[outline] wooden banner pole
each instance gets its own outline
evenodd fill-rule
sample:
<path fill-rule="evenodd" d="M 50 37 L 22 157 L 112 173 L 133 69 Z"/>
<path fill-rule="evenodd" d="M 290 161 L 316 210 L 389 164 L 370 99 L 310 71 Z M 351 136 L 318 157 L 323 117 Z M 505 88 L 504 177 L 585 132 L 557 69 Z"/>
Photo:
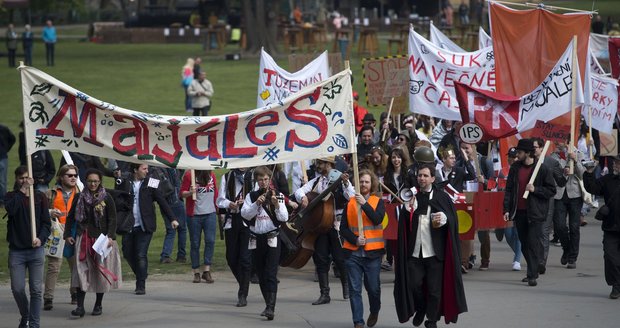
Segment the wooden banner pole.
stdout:
<path fill-rule="evenodd" d="M 544 158 L 546 155 L 550 146 L 550 142 L 548 139 L 545 143 L 544 147 L 538 161 L 537 162 L 532 175 L 528 183 L 529 184 L 533 184 L 536 177 L 538 173 L 540 168 L 544 162 Z M 527 199 L 529 195 L 529 191 L 526 190 L 524 193 L 523 198 Z"/>

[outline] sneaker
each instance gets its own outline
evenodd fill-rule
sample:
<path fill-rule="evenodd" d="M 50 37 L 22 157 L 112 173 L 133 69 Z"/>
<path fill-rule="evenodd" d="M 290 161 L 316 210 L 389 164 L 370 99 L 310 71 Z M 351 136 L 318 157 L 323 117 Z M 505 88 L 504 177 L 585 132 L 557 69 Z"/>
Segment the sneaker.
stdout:
<path fill-rule="evenodd" d="M 514 263 L 513 261 L 512 267 L 512 271 L 520 271 L 521 269 L 521 267 L 520 262 L 515 261 Z"/>
<path fill-rule="evenodd" d="M 489 268 L 489 263 L 481 263 L 480 268 L 479 266 L 479 271 L 487 271 Z"/>
<path fill-rule="evenodd" d="M 166 257 L 161 259 L 160 258 L 160 263 L 165 264 L 169 264 L 174 262 L 170 257 Z"/>
<path fill-rule="evenodd" d="M 204 271 L 202 275 L 202 279 L 205 280 L 206 283 L 214 283 L 214 281 L 211 276 L 210 271 Z"/>
<path fill-rule="evenodd" d="M 468 269 L 472 269 L 475 265 L 476 257 L 476 255 L 472 255 L 469 257 L 468 268 Z"/>
<path fill-rule="evenodd" d="M 562 245 L 560 241 L 559 240 L 553 243 L 553 245 L 557 247 L 561 247 Z"/>
<path fill-rule="evenodd" d="M 531 287 L 537 286 L 537 280 L 535 279 L 528 279 L 528 286 L 533 286 Z"/>
<path fill-rule="evenodd" d="M 466 265 L 461 265 L 461 270 L 462 274 L 466 274 L 468 273 L 468 269 L 467 269 Z"/>
<path fill-rule="evenodd" d="M 194 273 L 194 276 L 193 283 L 199 283 L 201 282 L 201 278 L 200 273 Z"/>
<path fill-rule="evenodd" d="M 616 299 L 620 298 L 620 287 L 613 287 L 611 292 L 609 296 L 610 299 Z"/>
<path fill-rule="evenodd" d="M 381 264 L 381 270 L 384 271 L 392 271 L 392 265 L 388 262 L 386 261 Z"/>
<path fill-rule="evenodd" d="M 176 262 L 181 263 L 185 263 L 187 262 L 186 257 L 177 257 Z"/>
<path fill-rule="evenodd" d="M 582 227 L 587 225 L 588 223 L 582 215 L 580 221 L 580 226 Z"/>
<path fill-rule="evenodd" d="M 567 265 L 567 269 L 576 269 L 576 265 L 575 261 L 569 261 Z"/>

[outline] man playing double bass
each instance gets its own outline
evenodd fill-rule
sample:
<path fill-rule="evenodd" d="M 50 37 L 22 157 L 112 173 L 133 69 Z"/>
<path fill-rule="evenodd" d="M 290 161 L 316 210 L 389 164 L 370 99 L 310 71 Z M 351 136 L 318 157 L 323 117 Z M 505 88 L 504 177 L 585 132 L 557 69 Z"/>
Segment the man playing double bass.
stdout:
<path fill-rule="evenodd" d="M 318 235 L 314 247 L 313 260 L 315 264 L 320 286 L 320 297 L 312 304 L 317 305 L 330 303 L 329 272 L 330 265 L 332 258 L 340 272 L 340 277 L 343 289 L 343 298 L 348 299 L 349 295 L 347 277 L 339 234 L 340 220 L 344 209 L 349 199 L 355 196 L 355 192 L 353 187 L 349 181 L 349 177 L 347 173 L 342 173 L 342 186 L 337 187 L 333 194 L 327 201 L 334 202 L 334 209 L 333 218 L 328 218 L 333 221 L 332 228 L 327 231 Z M 336 160 L 335 156 L 317 159 L 315 163 L 316 164 L 318 176 L 308 182 L 293 194 L 302 207 L 306 207 L 309 203 L 307 194 L 311 192 L 315 192 L 319 194 L 329 187 L 329 173 L 335 166 Z"/>

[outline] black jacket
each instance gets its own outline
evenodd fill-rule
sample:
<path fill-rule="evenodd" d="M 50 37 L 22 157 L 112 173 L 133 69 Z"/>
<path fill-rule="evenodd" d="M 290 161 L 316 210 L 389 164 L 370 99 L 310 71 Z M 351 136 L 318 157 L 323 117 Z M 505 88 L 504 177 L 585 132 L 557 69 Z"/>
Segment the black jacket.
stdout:
<path fill-rule="evenodd" d="M 438 183 L 436 182 L 437 186 L 442 188 L 449 184 L 453 186 L 457 191 L 462 192 L 464 188 L 465 181 L 475 180 L 475 172 L 473 168 L 469 162 L 464 164 L 467 165 L 468 169 L 462 167 L 454 166 L 451 171 L 446 178 L 443 177 L 443 173 L 441 168 L 437 169 L 436 175 Z"/>
<path fill-rule="evenodd" d="M 148 185 L 151 178 L 147 177 L 143 181 L 140 187 L 139 194 L 139 201 L 140 211 L 144 228 L 146 232 L 156 232 L 156 218 L 154 202 L 158 203 L 162 214 L 164 218 L 170 221 L 176 220 L 175 216 L 166 200 L 158 188 L 149 187 Z M 119 184 L 115 186 L 115 190 L 120 190 L 130 194 L 130 195 L 134 196 L 132 182 L 133 179 L 121 179 Z"/>
<path fill-rule="evenodd" d="M 9 248 L 17 250 L 32 249 L 32 242 L 29 198 L 20 191 L 12 191 L 5 194 L 5 208 L 8 214 L 7 229 L 7 240 L 9 244 Z M 51 231 L 51 223 L 48 208 L 48 200 L 45 194 L 35 190 L 35 221 L 36 225 L 35 232 L 42 245 L 47 241 Z"/>
<path fill-rule="evenodd" d="M 98 238 L 101 233 L 112 239 L 116 239 L 116 216 L 117 214 L 114 200 L 112 196 L 107 192 L 104 201 L 106 205 L 104 214 L 101 222 L 97 225 L 95 221 L 94 211 L 94 207 L 86 206 L 86 220 L 80 224 L 77 225 L 76 236 L 81 235 L 86 229 L 90 238 Z M 71 228 L 75 222 L 75 217 L 80 193 L 77 193 L 73 199 L 70 210 L 68 214 L 63 238 L 67 238 L 71 236 Z"/>
<path fill-rule="evenodd" d="M 11 132 L 9 128 L 4 125 L 0 124 L 0 159 L 8 158 L 7 157 L 7 155 L 14 144 L 15 144 L 16 140 L 15 135 Z"/>
<path fill-rule="evenodd" d="M 538 174 L 535 179 L 533 184 L 535 188 L 534 192 L 529 194 L 527 201 L 527 214 L 528 220 L 537 221 L 543 221 L 546 219 L 549 206 L 549 200 L 556 194 L 556 184 L 548 166 L 541 164 Z M 518 194 L 519 187 L 518 174 L 519 170 L 525 165 L 520 161 L 516 161 L 510 168 L 507 180 L 503 205 L 503 213 L 508 212 L 511 220 L 514 218 L 516 211 L 518 198 L 523 196 Z M 536 163 L 531 164 L 535 167 Z M 527 178 L 530 179 L 531 175 Z"/>
<path fill-rule="evenodd" d="M 596 179 L 593 173 L 584 172 L 583 177 L 584 186 L 587 191 L 595 195 L 602 195 L 605 201 L 605 205 L 609 207 L 610 212 L 609 213 L 602 223 L 602 230 L 607 231 L 620 232 L 620 176 L 611 173 Z"/>

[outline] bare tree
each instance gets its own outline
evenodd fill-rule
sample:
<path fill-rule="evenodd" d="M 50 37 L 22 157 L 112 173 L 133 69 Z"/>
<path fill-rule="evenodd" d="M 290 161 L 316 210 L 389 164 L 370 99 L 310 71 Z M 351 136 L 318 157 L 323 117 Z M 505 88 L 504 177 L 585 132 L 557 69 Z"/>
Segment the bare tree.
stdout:
<path fill-rule="evenodd" d="M 271 54 L 277 53 L 277 38 L 278 16 L 278 1 L 270 1 L 258 0 L 254 1 L 248 0 L 243 0 L 243 15 L 245 23 L 246 38 L 247 40 L 245 51 L 249 53 L 257 53 L 263 47 Z"/>

